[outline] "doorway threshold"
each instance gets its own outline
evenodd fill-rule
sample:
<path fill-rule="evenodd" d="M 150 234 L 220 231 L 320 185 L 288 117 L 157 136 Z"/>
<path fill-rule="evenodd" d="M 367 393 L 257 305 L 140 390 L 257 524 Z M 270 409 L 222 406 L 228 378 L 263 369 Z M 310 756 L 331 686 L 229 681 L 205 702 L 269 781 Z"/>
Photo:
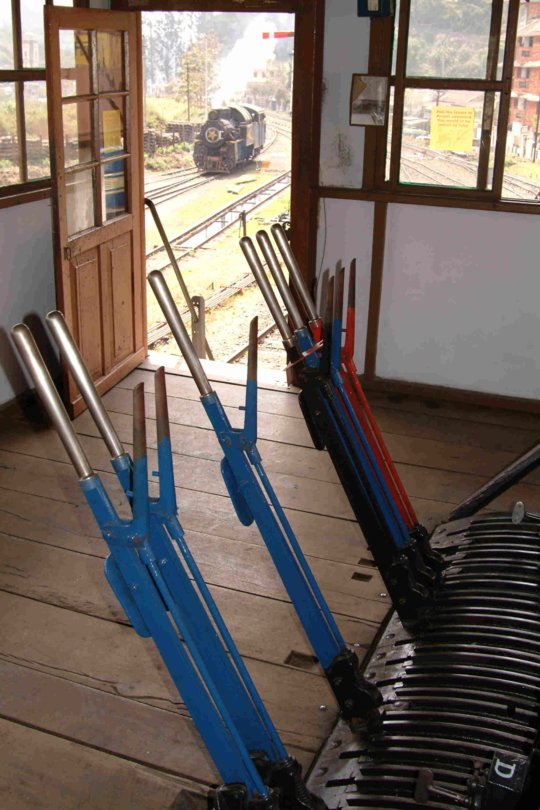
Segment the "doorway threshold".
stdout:
<path fill-rule="evenodd" d="M 202 359 L 201 363 L 209 380 L 213 382 L 222 382 L 245 385 L 246 379 L 246 364 L 227 363 L 213 360 Z M 140 364 L 139 368 L 154 370 L 163 365 L 167 373 L 180 376 L 191 376 L 190 372 L 185 361 L 180 356 L 161 352 L 149 351 L 147 358 Z M 275 369 L 259 367 L 257 373 L 258 387 L 272 389 L 277 388 L 299 394 L 299 389 L 295 386 L 288 383 L 285 369 Z"/>

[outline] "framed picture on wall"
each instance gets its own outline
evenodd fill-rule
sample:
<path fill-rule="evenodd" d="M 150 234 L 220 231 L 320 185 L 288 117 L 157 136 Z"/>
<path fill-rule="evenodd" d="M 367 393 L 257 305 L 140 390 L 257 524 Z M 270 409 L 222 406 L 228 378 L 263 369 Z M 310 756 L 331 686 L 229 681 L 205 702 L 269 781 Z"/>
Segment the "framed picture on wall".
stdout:
<path fill-rule="evenodd" d="M 387 77 L 358 74 L 352 74 L 350 105 L 350 126 L 384 126 L 385 122 L 388 81 Z"/>

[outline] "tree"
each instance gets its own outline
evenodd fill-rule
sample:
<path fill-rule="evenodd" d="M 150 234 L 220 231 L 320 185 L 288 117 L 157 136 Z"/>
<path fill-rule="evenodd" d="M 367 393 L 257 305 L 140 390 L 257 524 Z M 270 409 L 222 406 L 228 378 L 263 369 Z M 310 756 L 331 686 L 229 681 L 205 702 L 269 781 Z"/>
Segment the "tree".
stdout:
<path fill-rule="evenodd" d="M 215 33 L 209 33 L 202 36 L 189 46 L 183 55 L 180 67 L 176 89 L 176 93 L 178 100 L 186 104 L 188 120 L 200 117 L 205 118 L 209 107 L 209 97 L 216 75 L 220 44 Z"/>

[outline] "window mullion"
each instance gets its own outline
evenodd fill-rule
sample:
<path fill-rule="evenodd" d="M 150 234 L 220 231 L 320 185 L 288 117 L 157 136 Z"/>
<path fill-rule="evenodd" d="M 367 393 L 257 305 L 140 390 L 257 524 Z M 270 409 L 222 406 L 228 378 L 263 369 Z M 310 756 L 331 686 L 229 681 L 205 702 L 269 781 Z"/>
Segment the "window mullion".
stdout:
<path fill-rule="evenodd" d="M 95 196 L 96 225 L 100 226 L 104 223 L 103 188 L 103 181 L 101 168 L 100 133 L 101 124 L 100 119 L 99 93 L 98 84 L 97 32 L 94 30 L 90 32 L 90 66 L 92 87 L 91 87 L 94 98 L 91 105 L 92 109 L 92 147 L 93 157 L 97 164 L 94 180 L 95 184 L 94 190 Z"/>
<path fill-rule="evenodd" d="M 504 173 L 504 163 L 506 144 L 506 138 L 511 98 L 512 80 L 519 11 L 520 0 L 510 0 L 507 25 L 505 46 L 502 77 L 503 85 L 503 91 L 501 95 L 497 133 L 497 147 L 495 155 L 493 182 L 493 190 L 497 199 L 502 198 L 502 192 Z"/>
<path fill-rule="evenodd" d="M 402 137 L 406 64 L 410 11 L 410 0 L 401 0 L 396 57 L 396 71 L 394 93 L 394 102 L 391 147 L 390 171 L 389 178 L 391 186 L 396 187 L 399 180 L 399 173 Z"/>
<path fill-rule="evenodd" d="M 27 161 L 26 136 L 24 102 L 24 82 L 17 81 L 15 84 L 15 98 L 18 154 L 19 164 L 19 176 L 21 182 L 26 182 L 28 178 Z M 17 70 L 22 70 L 23 66 L 22 45 L 22 31 L 20 9 L 20 0 L 11 0 L 14 67 Z"/>
<path fill-rule="evenodd" d="M 477 177 L 477 188 L 481 190 L 486 189 L 488 184 L 489 164 L 495 104 L 495 94 L 491 92 L 485 92 L 483 105 Z M 503 0 L 493 0 L 486 68 L 486 80 L 494 82 L 497 78 L 497 71 L 502 21 Z"/>

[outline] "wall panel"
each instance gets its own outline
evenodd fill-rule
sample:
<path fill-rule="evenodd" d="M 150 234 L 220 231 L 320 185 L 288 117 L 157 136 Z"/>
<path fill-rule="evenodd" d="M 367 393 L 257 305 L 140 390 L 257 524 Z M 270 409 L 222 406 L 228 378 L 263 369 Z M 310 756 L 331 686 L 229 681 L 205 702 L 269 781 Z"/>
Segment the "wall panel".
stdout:
<path fill-rule="evenodd" d="M 407 205 L 390 205 L 388 213 L 376 376 L 519 397 L 538 398 L 540 394 L 540 274 L 537 267 L 540 250 L 540 231 L 537 218 L 529 215 Z"/>

